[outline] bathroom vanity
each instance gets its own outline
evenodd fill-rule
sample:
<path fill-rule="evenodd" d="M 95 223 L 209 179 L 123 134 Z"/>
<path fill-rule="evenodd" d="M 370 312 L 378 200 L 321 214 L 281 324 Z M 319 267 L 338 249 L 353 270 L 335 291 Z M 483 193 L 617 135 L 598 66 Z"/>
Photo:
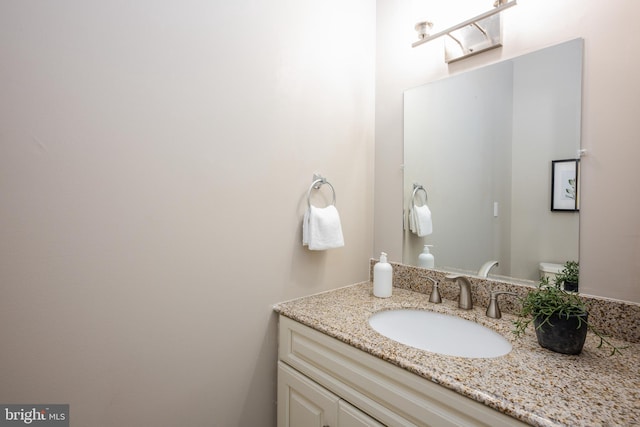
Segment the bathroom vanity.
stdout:
<path fill-rule="evenodd" d="M 589 333 L 582 355 L 574 356 L 557 354 L 539 347 L 532 329 L 521 339 L 512 335 L 514 315 L 505 312 L 502 319 L 492 319 L 485 316 L 486 305 L 479 304 L 471 310 L 459 310 L 455 299 L 443 297 L 443 304 L 429 303 L 427 294 L 394 287 L 392 298 L 380 299 L 373 296 L 370 281 L 279 304 L 273 308 L 279 313 L 278 427 L 323 426 L 515 426 L 520 425 L 557 426 L 632 425 L 640 420 L 640 345 L 613 338 L 615 344 L 630 346 L 620 355 L 609 356 L 609 349 L 597 348 L 600 339 Z M 404 345 L 380 335 L 369 326 L 368 320 L 375 312 L 400 308 L 424 309 L 458 316 L 481 324 L 501 334 L 512 343 L 513 350 L 504 356 L 493 358 L 463 358 L 428 352 Z"/>
<path fill-rule="evenodd" d="M 419 426 L 423 425 L 458 426 L 462 425 L 509 426 L 525 425 L 501 413 L 422 378 L 288 318 L 281 316 L 279 333 L 280 341 L 278 369 L 278 411 L 279 426 L 338 426 L 343 427 L 388 426 Z"/>

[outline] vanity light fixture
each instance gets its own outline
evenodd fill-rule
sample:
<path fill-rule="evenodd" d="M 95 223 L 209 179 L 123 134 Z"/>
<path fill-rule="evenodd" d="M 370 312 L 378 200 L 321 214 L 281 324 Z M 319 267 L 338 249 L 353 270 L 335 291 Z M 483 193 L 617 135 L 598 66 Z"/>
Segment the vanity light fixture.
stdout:
<path fill-rule="evenodd" d="M 433 23 L 428 21 L 423 21 L 416 23 L 415 28 L 415 29 L 418 33 L 418 36 L 421 40 L 429 36 L 429 35 L 428 31 L 433 27 Z"/>
<path fill-rule="evenodd" d="M 502 29 L 500 17 L 500 12 L 517 4 L 517 0 L 496 0 L 493 9 L 431 35 L 427 32 L 434 26 L 431 22 L 425 21 L 418 22 L 415 26 L 419 40 L 413 43 L 413 48 L 443 36 L 448 36 L 445 40 L 445 61 L 449 63 L 502 45 Z"/>

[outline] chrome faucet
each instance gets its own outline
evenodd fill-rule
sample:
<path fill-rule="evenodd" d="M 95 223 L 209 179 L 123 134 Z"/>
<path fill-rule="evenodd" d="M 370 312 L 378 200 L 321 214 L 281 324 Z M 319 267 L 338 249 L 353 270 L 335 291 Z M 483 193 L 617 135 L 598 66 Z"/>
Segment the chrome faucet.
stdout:
<path fill-rule="evenodd" d="M 450 281 L 456 282 L 460 287 L 460 292 L 459 296 L 458 307 L 462 309 L 469 310 L 473 308 L 473 303 L 471 291 L 471 283 L 468 278 L 462 275 L 454 274 L 445 276 L 445 280 Z"/>
<path fill-rule="evenodd" d="M 518 296 L 518 294 L 513 292 L 501 291 L 493 291 L 490 295 L 490 302 L 488 307 L 486 311 L 486 315 L 491 318 L 500 319 L 501 317 L 501 312 L 499 306 L 497 296 L 505 294 L 507 295 Z"/>
<path fill-rule="evenodd" d="M 499 266 L 499 265 L 498 261 L 492 260 L 483 264 L 480 268 L 477 275 L 483 278 L 487 278 L 490 270 L 495 266 Z"/>

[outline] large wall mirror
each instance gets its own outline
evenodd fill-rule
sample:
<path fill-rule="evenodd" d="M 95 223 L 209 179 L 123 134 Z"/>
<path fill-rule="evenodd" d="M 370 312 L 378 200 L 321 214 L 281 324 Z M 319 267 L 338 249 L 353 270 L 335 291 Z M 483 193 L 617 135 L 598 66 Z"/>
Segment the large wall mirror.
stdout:
<path fill-rule="evenodd" d="M 404 185 L 405 225 L 415 182 L 425 187 L 432 216 L 433 234 L 420 237 L 405 227 L 403 243 L 403 263 L 416 265 L 425 244 L 433 245 L 431 251 L 435 257 L 435 268 L 477 274 L 481 266 L 491 260 L 499 261 L 490 275 L 529 280 L 538 280 L 540 262 L 560 264 L 570 260 L 578 260 L 579 211 L 551 211 L 552 161 L 578 158 L 580 148 L 583 39 L 578 39 L 407 90 L 404 95 Z M 419 205 L 424 201 L 424 193 L 419 191 L 415 202 Z"/>

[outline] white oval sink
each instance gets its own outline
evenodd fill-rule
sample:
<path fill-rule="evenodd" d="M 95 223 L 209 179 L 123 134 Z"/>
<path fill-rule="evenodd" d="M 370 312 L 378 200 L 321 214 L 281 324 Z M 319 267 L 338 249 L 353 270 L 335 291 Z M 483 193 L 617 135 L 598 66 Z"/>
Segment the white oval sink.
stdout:
<path fill-rule="evenodd" d="M 372 315 L 368 322 L 374 330 L 388 338 L 406 345 L 431 352 L 447 355 L 471 358 L 490 358 L 502 356 L 509 353 L 512 347 L 509 341 L 494 331 L 475 322 L 449 315 L 424 310 L 410 309 L 399 309 L 378 312 Z"/>

